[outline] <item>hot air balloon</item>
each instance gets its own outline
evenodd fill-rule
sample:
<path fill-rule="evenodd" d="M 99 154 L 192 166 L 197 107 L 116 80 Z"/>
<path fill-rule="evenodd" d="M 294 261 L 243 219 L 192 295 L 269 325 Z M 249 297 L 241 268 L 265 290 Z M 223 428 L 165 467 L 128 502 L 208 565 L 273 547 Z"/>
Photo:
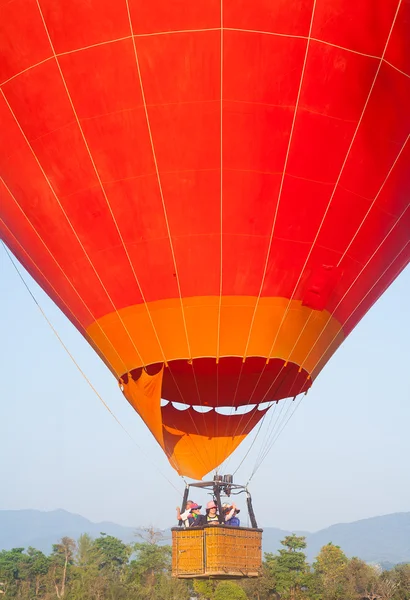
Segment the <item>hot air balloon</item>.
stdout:
<path fill-rule="evenodd" d="M 271 403 L 306 392 L 337 348 L 409 261 L 410 217 L 410 60 L 409 41 L 410 3 L 403 0 L 251 0 L 124 0 L 15 0 L 0 3 L 0 112 L 1 238 L 93 347 L 117 379 L 125 397 L 138 412 L 178 473 L 199 479 L 222 463 L 263 418 Z"/>

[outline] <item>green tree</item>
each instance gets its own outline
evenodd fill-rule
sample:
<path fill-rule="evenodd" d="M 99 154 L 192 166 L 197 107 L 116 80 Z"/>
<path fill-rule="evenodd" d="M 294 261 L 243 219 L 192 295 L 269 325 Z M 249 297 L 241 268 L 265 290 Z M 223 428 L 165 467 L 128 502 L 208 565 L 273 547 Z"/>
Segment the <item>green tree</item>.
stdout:
<path fill-rule="evenodd" d="M 134 547 L 135 555 L 134 565 L 135 567 L 135 572 L 144 578 L 148 579 L 152 578 L 155 574 L 163 573 L 169 570 L 171 565 L 171 546 L 160 546 L 155 544 L 143 543 L 136 543 Z"/>
<path fill-rule="evenodd" d="M 399 582 L 397 582 L 390 572 L 385 571 L 381 573 L 378 579 L 377 591 L 379 600 L 392 600 L 397 592 L 399 592 Z"/>
<path fill-rule="evenodd" d="M 186 582 L 171 577 L 171 546 L 163 544 L 164 540 L 163 534 L 151 527 L 146 529 L 144 535 L 138 535 L 145 541 L 137 543 L 133 546 L 134 554 L 128 570 L 128 589 L 135 600 L 184 600 L 189 598 L 188 586 Z"/>
<path fill-rule="evenodd" d="M 254 600 L 268 600 L 273 598 L 273 593 L 276 588 L 276 580 L 271 570 L 267 566 L 265 561 L 262 566 L 262 571 L 260 577 L 241 580 L 241 585 L 245 591 L 248 598 Z"/>
<path fill-rule="evenodd" d="M 101 533 L 100 537 L 94 540 L 85 535 L 80 537 L 77 550 L 75 567 L 73 575 L 72 594 L 74 600 L 103 600 L 110 598 L 119 600 L 127 598 L 126 582 L 132 548 L 115 537 Z"/>
<path fill-rule="evenodd" d="M 370 600 L 376 600 L 377 596 L 376 590 L 378 577 L 379 575 L 376 569 L 358 558 L 354 557 L 347 564 L 344 575 L 345 583 L 344 587 L 346 600 L 359 600 L 363 599 Z"/>
<path fill-rule="evenodd" d="M 349 560 L 339 547 L 330 543 L 322 547 L 313 565 L 314 573 L 316 577 L 317 585 L 316 591 L 321 599 L 325 600 L 343 600 L 346 592 L 346 571 Z"/>
<path fill-rule="evenodd" d="M 397 584 L 395 595 L 395 600 L 410 600 L 410 563 L 408 564 L 402 564 L 398 565 L 390 572 L 390 576 L 393 581 Z"/>
<path fill-rule="evenodd" d="M 77 550 L 75 558 L 75 564 L 80 567 L 82 566 L 86 566 L 93 560 L 94 540 L 87 534 L 82 534 L 79 538 L 77 542 Z"/>
<path fill-rule="evenodd" d="M 87 534 L 83 534 L 79 539 L 77 543 L 77 550 L 74 565 L 71 573 L 72 579 L 70 589 L 70 600 L 103 600 L 106 596 L 109 583 L 108 579 L 105 574 L 101 573 L 100 564 L 103 560 L 100 553 L 95 547 L 95 541 Z"/>
<path fill-rule="evenodd" d="M 74 561 L 74 554 L 76 549 L 76 545 L 75 541 L 68 537 L 63 537 L 59 543 L 53 545 L 53 551 L 51 557 L 51 575 L 56 595 L 58 599 L 63 598 L 66 592 L 66 586 L 69 575 L 70 568 Z"/>
<path fill-rule="evenodd" d="M 213 600 L 217 584 L 216 580 L 195 579 L 193 585 L 194 591 L 198 596 L 202 600 Z"/>
<path fill-rule="evenodd" d="M 43 592 L 45 591 L 46 583 L 46 579 L 50 566 L 50 559 L 42 552 L 30 546 L 27 551 L 27 556 L 26 567 L 28 579 L 30 583 L 30 589 L 32 589 L 36 598 Z"/>
<path fill-rule="evenodd" d="M 123 571 L 125 565 L 127 564 L 132 552 L 131 546 L 127 545 L 117 538 L 112 536 L 101 533 L 100 537 L 95 540 L 91 549 L 92 558 L 98 565 L 99 569 L 119 574 Z M 85 541 L 83 541 L 84 547 L 85 545 Z"/>
<path fill-rule="evenodd" d="M 275 581 L 275 590 L 283 598 L 292 600 L 303 595 L 302 588 L 306 585 L 308 573 L 308 565 L 306 561 L 306 556 L 303 551 L 306 547 L 306 542 L 305 537 L 300 537 L 293 534 L 284 538 L 280 543 L 285 547 L 279 550 L 279 555 L 274 555 L 270 553 L 265 553 L 265 558 L 266 566 L 270 575 Z"/>
<path fill-rule="evenodd" d="M 23 579 L 24 563 L 25 561 L 24 548 L 15 548 L 8 551 L 4 550 L 0 552 L 0 581 L 2 585 L 1 589 L 6 597 L 10 597 L 11 598 L 16 597 L 20 584 Z"/>
<path fill-rule="evenodd" d="M 220 581 L 217 586 L 213 598 L 215 600 L 247 600 L 247 596 L 243 588 L 236 583 L 232 581 Z"/>
<path fill-rule="evenodd" d="M 246 597 L 255 600 L 268 600 L 273 597 L 273 593 L 276 587 L 276 580 L 271 573 L 264 562 L 262 566 L 262 571 L 259 577 L 252 577 L 248 579 L 242 579 L 241 584 L 246 593 Z"/>
<path fill-rule="evenodd" d="M 150 536 L 148 541 L 146 541 L 134 544 L 134 552 L 135 558 L 132 562 L 133 573 L 140 581 L 152 587 L 155 583 L 155 579 L 156 575 L 163 574 L 170 571 L 171 567 L 171 547 L 168 545 L 159 545 L 160 537 L 156 536 Z"/>
<path fill-rule="evenodd" d="M 155 590 L 155 596 L 152 597 L 156 600 L 187 600 L 191 597 L 187 581 L 176 579 L 171 577 L 170 572 L 165 574 L 159 574 L 156 579 Z M 139 600 L 140 596 L 135 599 Z"/>

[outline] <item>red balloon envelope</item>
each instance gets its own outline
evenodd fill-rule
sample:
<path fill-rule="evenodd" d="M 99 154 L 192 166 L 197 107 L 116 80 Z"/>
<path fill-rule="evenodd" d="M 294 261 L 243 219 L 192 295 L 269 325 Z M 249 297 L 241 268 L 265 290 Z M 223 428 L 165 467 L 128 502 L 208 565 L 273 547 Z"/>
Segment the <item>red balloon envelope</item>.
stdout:
<path fill-rule="evenodd" d="M 410 249 L 410 2 L 402 0 L 87 0 L 3 0 L 0 4 L 0 115 L 1 235 L 13 252 L 97 351 L 119 381 L 127 399 L 141 415 L 178 472 L 199 478 L 223 461 L 266 413 L 266 403 L 305 392 L 339 345 L 409 261 Z M 220 407 L 237 407 L 249 404 L 248 413 L 224 415 Z M 161 407 L 161 395 L 171 403 Z M 177 402 L 190 406 L 179 411 Z"/>

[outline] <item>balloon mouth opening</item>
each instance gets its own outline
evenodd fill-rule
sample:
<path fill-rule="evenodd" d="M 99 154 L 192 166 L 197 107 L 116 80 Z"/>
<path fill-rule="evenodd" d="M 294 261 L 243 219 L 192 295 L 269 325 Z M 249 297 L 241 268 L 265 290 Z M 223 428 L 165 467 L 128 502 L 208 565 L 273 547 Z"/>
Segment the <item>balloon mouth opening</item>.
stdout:
<path fill-rule="evenodd" d="M 163 375 L 161 401 L 162 408 L 171 407 L 180 412 L 190 409 L 198 413 L 206 414 L 213 411 L 220 415 L 245 414 L 256 408 L 261 411 L 268 409 L 274 402 L 303 393 L 311 386 L 312 381 L 308 372 L 295 363 L 278 358 L 272 358 L 267 361 L 266 357 L 247 357 L 245 361 L 242 357 L 227 356 L 219 358 L 218 363 L 215 357 L 201 357 L 190 360 L 186 359 L 174 360 L 167 363 Z M 126 386 L 130 376 L 136 382 L 141 375 L 143 367 L 131 370 L 120 378 Z M 144 367 L 145 371 L 152 376 L 160 372 L 165 363 L 154 363 Z"/>
<path fill-rule="evenodd" d="M 161 408 L 168 406 L 172 406 L 176 411 L 183 412 L 190 409 L 200 414 L 207 414 L 213 412 L 218 414 L 227 416 L 234 415 L 245 415 L 251 412 L 255 409 L 262 412 L 266 410 L 276 403 L 276 401 L 265 402 L 257 404 L 251 403 L 235 406 L 222 406 L 213 407 L 201 405 L 192 405 L 176 402 L 172 402 L 163 398 L 161 400 Z"/>

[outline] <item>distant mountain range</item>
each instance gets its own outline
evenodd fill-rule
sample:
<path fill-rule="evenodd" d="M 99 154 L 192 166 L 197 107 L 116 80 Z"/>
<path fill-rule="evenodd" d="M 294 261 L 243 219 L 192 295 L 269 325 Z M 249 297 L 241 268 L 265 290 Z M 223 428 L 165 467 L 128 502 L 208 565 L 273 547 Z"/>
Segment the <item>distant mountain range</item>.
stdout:
<path fill-rule="evenodd" d="M 404 562 L 410 562 L 410 512 L 374 517 L 349 523 L 336 524 L 313 533 L 303 532 L 295 532 L 306 536 L 308 561 L 313 561 L 322 547 L 330 542 L 341 547 L 347 556 L 351 557 L 356 556 L 367 562 L 385 565 L 392 565 Z M 275 552 L 280 545 L 280 540 L 291 532 L 267 527 L 264 531 L 264 551 Z"/>
<path fill-rule="evenodd" d="M 410 562 L 410 512 L 405 512 L 376 517 L 345 524 L 338 524 L 314 533 L 296 532 L 300 535 L 305 535 L 307 540 L 307 553 L 309 561 L 313 560 L 322 546 L 330 542 L 339 545 L 348 556 L 356 556 L 368 562 L 383 564 L 396 564 L 402 562 Z M 109 522 L 94 523 L 83 517 L 63 510 L 45 512 L 34 510 L 3 511 L 0 514 L 0 550 L 16 547 L 34 547 L 48 553 L 52 550 L 52 545 L 64 536 L 76 539 L 83 533 L 87 533 L 93 537 L 99 536 L 101 532 L 117 537 L 128 543 L 138 541 L 143 531 L 135 528 L 122 526 Z M 263 536 L 265 552 L 276 552 L 280 546 L 280 540 L 292 532 L 274 528 L 266 527 Z M 164 539 L 167 544 L 170 540 L 170 530 L 164 530 Z"/>

